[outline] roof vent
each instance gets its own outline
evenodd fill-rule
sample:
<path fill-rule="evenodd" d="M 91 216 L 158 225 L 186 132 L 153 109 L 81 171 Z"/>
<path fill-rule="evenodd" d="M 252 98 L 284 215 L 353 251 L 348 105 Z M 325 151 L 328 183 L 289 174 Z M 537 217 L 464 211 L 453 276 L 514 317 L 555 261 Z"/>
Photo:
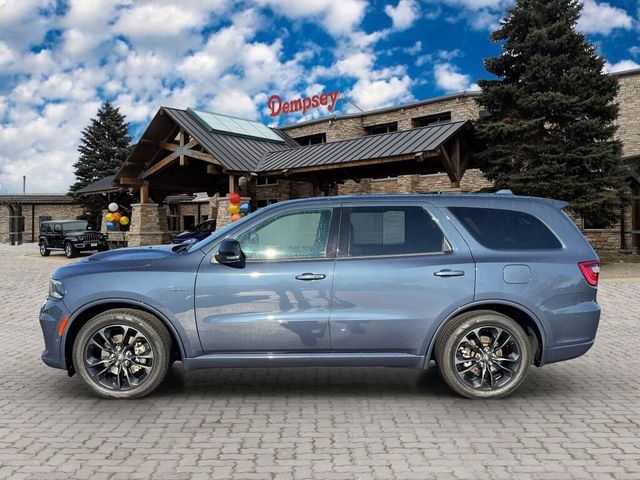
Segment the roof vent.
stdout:
<path fill-rule="evenodd" d="M 514 195 L 512 191 L 509 189 L 502 189 L 494 193 L 497 195 Z"/>

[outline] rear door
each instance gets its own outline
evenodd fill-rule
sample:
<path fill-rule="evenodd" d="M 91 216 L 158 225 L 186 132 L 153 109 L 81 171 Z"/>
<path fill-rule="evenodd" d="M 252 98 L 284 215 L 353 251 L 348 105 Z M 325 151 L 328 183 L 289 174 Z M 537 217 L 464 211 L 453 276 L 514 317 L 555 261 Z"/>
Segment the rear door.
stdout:
<path fill-rule="evenodd" d="M 467 244 L 441 211 L 431 204 L 417 203 L 377 202 L 364 204 L 358 203 L 344 203 L 334 281 L 333 307 L 330 322 L 332 349 L 337 352 L 396 352 L 420 354 L 426 350 L 426 345 L 440 322 L 457 308 L 474 300 L 475 266 Z"/>

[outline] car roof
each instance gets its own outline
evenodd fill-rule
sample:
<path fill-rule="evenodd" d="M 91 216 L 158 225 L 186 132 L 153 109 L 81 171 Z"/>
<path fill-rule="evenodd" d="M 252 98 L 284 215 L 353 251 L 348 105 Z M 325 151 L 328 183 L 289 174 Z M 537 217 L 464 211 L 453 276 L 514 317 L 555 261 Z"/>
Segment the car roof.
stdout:
<path fill-rule="evenodd" d="M 506 205 L 504 204 L 539 202 L 561 209 L 568 205 L 566 201 L 536 197 L 515 195 L 506 189 L 495 193 L 462 193 L 458 194 L 442 193 L 407 194 L 377 194 L 345 195 L 321 197 L 310 197 L 283 201 L 269 206 L 302 204 L 313 202 L 357 202 L 366 203 L 384 201 L 396 201 L 400 203 L 404 201 L 427 201 L 435 205 L 444 207 L 451 206 L 481 206 L 486 207 Z"/>

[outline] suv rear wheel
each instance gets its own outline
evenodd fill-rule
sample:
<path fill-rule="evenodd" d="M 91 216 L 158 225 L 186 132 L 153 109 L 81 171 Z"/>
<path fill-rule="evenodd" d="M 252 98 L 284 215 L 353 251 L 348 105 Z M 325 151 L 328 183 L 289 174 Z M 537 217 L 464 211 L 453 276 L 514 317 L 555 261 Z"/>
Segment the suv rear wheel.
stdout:
<path fill-rule="evenodd" d="M 78 251 L 73 245 L 71 242 L 66 242 L 65 245 L 64 249 L 65 255 L 67 258 L 73 258 L 77 256 L 78 252 Z"/>
<path fill-rule="evenodd" d="M 39 251 L 42 257 L 43 256 L 49 256 L 51 251 L 49 250 L 51 249 L 47 248 L 46 242 L 43 240 L 42 239 L 39 243 Z"/>
<path fill-rule="evenodd" d="M 161 321 L 151 314 L 131 309 L 115 309 L 101 313 L 87 322 L 80 330 L 74 342 L 73 349 L 74 368 L 91 391 L 103 398 L 140 398 L 150 393 L 158 387 L 165 377 L 170 363 L 171 337 Z"/>
<path fill-rule="evenodd" d="M 513 319 L 493 311 L 474 311 L 459 316 L 447 323 L 438 337 L 435 347 L 435 356 L 441 375 L 445 381 L 454 391 L 468 398 L 481 399 L 505 397 L 517 389 L 524 379 L 532 360 L 531 346 L 524 330 Z"/>

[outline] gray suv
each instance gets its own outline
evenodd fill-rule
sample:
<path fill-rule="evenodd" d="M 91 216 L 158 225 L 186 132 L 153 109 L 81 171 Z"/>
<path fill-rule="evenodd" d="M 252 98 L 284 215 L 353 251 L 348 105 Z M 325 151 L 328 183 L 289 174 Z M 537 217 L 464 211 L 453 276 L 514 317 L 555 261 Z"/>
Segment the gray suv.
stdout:
<path fill-rule="evenodd" d="M 49 295 L 41 310 L 40 319 L 46 345 L 42 358 L 46 364 L 78 374 L 95 395 L 111 398 L 135 398 L 151 393 L 162 381 L 173 361 L 181 361 L 186 369 L 217 367 L 370 366 L 427 368 L 434 360 L 445 382 L 457 393 L 470 398 L 505 397 L 521 385 L 531 364 L 539 366 L 580 356 L 593 345 L 601 311 L 596 301 L 599 265 L 597 255 L 563 210 L 565 202 L 504 194 L 472 195 L 422 195 L 323 197 L 283 202 L 262 209 L 194 244 L 121 249 L 97 254 L 56 270 L 50 282 Z"/>

